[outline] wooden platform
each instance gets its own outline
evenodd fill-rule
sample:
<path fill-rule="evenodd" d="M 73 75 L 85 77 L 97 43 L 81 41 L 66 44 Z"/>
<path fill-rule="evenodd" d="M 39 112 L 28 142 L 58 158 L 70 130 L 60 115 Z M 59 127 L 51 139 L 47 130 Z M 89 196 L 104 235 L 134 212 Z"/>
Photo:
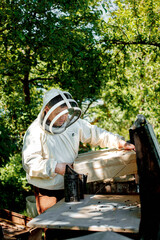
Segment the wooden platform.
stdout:
<path fill-rule="evenodd" d="M 1 209 L 0 212 L 0 224 L 1 232 L 0 239 L 15 239 L 34 240 L 41 240 L 42 238 L 42 229 L 32 228 L 28 227 L 27 224 L 32 218 L 27 217 L 21 214 L 5 209 Z"/>
<path fill-rule="evenodd" d="M 74 170 L 79 173 L 88 175 L 87 182 L 91 182 L 103 180 L 110 178 L 113 178 L 126 175 L 135 174 L 137 173 L 136 154 L 134 151 L 121 150 L 113 149 L 109 149 L 111 150 L 106 150 L 92 151 L 87 153 L 79 154 L 77 158 L 74 163 Z"/>
<path fill-rule="evenodd" d="M 110 231 L 117 232 L 134 233 L 138 233 L 139 229 L 140 215 L 139 195 L 85 195 L 84 201 L 76 202 L 71 202 L 67 203 L 62 200 L 52 207 L 40 215 L 30 221 L 27 225 L 30 227 L 46 228 L 59 229 L 82 230 L 93 231 Z"/>

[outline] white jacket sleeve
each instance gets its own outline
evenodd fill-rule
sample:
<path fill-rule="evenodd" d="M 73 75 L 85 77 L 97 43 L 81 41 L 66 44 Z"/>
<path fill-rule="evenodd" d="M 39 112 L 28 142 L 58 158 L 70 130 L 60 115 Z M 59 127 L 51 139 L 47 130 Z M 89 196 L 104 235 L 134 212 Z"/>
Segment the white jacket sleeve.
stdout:
<path fill-rule="evenodd" d="M 55 168 L 57 163 L 54 159 L 50 159 L 44 151 L 43 145 L 45 140 L 44 138 L 44 134 L 41 133 L 43 132 L 38 131 L 32 127 L 31 129 L 28 129 L 25 135 L 24 140 L 22 152 L 22 159 L 23 167 L 27 174 L 31 177 L 48 178 L 52 178 L 57 175 L 55 172 Z"/>
<path fill-rule="evenodd" d="M 123 140 L 125 139 L 121 136 L 117 134 L 114 134 L 96 126 L 97 125 L 92 125 L 88 122 L 84 120 L 81 119 L 80 121 L 81 127 L 81 135 L 80 133 L 81 142 L 86 143 L 88 143 L 92 145 L 93 146 L 99 146 L 102 148 L 108 147 L 109 148 L 118 148 L 119 141 L 123 139 Z"/>

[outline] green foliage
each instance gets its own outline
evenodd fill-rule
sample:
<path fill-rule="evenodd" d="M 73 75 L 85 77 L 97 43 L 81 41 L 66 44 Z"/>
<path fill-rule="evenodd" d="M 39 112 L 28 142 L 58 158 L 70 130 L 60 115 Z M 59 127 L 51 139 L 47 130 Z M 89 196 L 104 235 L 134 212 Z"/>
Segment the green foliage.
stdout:
<path fill-rule="evenodd" d="M 24 197 L 30 190 L 26 184 L 25 175 L 21 161 L 21 152 L 24 133 L 30 124 L 37 116 L 41 108 L 44 89 L 48 90 L 54 87 L 69 91 L 83 109 L 83 117 L 88 119 L 95 124 L 112 132 L 118 133 L 128 139 L 128 130 L 139 113 L 143 114 L 153 126 L 158 140 L 160 140 L 160 61 L 159 46 L 160 48 L 159 29 L 160 17 L 158 12 L 159 6 L 159 0 L 148 0 L 144 1 L 128 0 L 103 1 L 103 5 L 97 1 L 54 1 L 50 0 L 46 1 L 3 0 L 0 4 L 0 94 L 0 142 L 1 146 L 0 155 L 0 171 L 2 207 L 18 211 L 24 207 Z M 80 145 L 80 152 L 90 151 L 92 147 Z M 97 104 L 99 99 L 103 100 L 101 104 Z M 17 204 L 13 209 L 13 202 Z"/>
<path fill-rule="evenodd" d="M 4 125 L 1 120 L 2 125 L 0 125 L 0 144 L 1 148 L 0 149 L 0 167 L 2 167 L 9 159 L 10 154 L 16 150 L 16 145 L 13 140 L 12 138 L 12 134 L 8 129 L 4 127 Z"/>
<path fill-rule="evenodd" d="M 21 162 L 21 155 L 19 154 L 15 154 L 15 155 L 10 157 L 8 162 L 5 166 L 0 168 L 0 193 L 1 197 L 0 208 L 6 208 L 14 211 L 15 209 L 20 212 L 24 210 L 26 202 L 25 201 L 25 197 L 28 195 L 31 188 L 27 183 L 24 170 L 23 170 Z"/>
<path fill-rule="evenodd" d="M 14 178 L 14 183 L 19 180 L 18 185 L 14 184 L 14 192 L 17 187 L 17 198 L 21 199 L 21 189 L 23 193 L 23 179 L 20 171 L 17 171 L 17 177 L 7 177 L 6 173 L 8 168 L 14 169 L 11 157 L 15 159 L 20 155 L 24 133 L 32 121 L 38 116 L 42 102 L 43 90 L 56 86 L 65 90 L 69 90 L 81 105 L 82 101 L 86 99 L 98 99 L 100 92 L 101 79 L 99 71 L 101 63 L 100 50 L 96 49 L 94 34 L 98 31 L 99 15 L 99 11 L 93 11 L 94 6 L 97 2 L 81 1 L 34 1 L 13 0 L 15 1 L 2 0 L 0 4 L 0 78 L 1 85 L 0 86 L 1 102 L 0 123 L 2 127 L 1 134 L 2 138 L 2 149 L 0 153 L 0 157 L 2 160 L 2 165 L 3 182 L 2 189 L 5 190 L 3 194 L 3 208 L 6 200 L 6 208 L 10 207 L 7 197 L 7 188 L 12 189 L 12 181 Z M 19 156 L 17 162 L 17 167 L 22 165 Z"/>
<path fill-rule="evenodd" d="M 107 20 L 102 23 L 102 42 L 104 66 L 106 67 L 104 74 L 104 87 L 102 90 L 102 98 L 105 105 L 95 109 L 97 119 L 99 126 L 105 127 L 111 131 L 115 132 L 117 131 L 128 138 L 128 129 L 132 124 L 138 114 L 143 114 L 153 126 L 157 137 L 160 141 L 160 129 L 159 125 L 160 121 L 160 90 L 160 84 L 159 75 L 160 77 L 159 51 L 160 43 L 159 38 L 158 27 L 160 20 L 158 9 L 159 3 L 157 0 L 153 1 L 148 0 L 147 2 L 131 0 L 129 1 L 115 1 L 111 3 L 107 2 L 103 6 L 107 15 Z"/>
<path fill-rule="evenodd" d="M 95 41 L 93 33 L 97 31 L 99 11 L 93 11 L 88 5 L 88 1 L 69 1 L 56 2 L 54 1 L 29 1 L 25 2 L 21 1 L 2 1 L 3 8 L 2 12 L 5 17 L 2 17 L 1 24 L 4 25 L 1 31 L 2 44 L 1 59 L 2 68 L 0 72 L 2 76 L 6 76 L 6 83 L 16 82 L 22 87 L 26 105 L 31 104 L 30 93 L 31 89 L 35 86 L 38 88 L 43 88 L 47 85 L 52 86 L 57 84 L 61 87 L 67 89 L 69 85 L 73 93 L 77 90 L 76 97 L 82 101 L 86 98 L 92 98 L 93 94 L 98 98 L 99 88 L 93 84 L 93 76 L 96 81 L 98 86 L 102 83 L 98 73 L 97 65 L 100 65 L 99 51 L 95 47 Z M 81 88 L 77 89 L 77 80 L 81 86 L 85 84 L 85 88 Z M 85 75 L 88 70 L 88 76 Z"/>

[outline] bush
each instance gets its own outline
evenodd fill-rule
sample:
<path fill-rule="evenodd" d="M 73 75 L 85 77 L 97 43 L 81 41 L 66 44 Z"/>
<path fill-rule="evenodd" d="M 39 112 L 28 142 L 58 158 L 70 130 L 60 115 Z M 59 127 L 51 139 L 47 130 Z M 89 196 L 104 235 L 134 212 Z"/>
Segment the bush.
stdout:
<path fill-rule="evenodd" d="M 22 166 L 21 154 L 20 153 L 14 155 L 9 158 L 10 161 L 2 168 L 1 166 L 0 171 L 0 195 L 1 197 L 0 208 L 8 209 L 12 211 L 19 212 L 20 212 L 24 211 L 26 203 L 26 199 L 25 201 L 26 196 L 28 196 L 30 191 L 31 191 L 31 187 L 27 182 L 26 178 L 26 174 Z"/>

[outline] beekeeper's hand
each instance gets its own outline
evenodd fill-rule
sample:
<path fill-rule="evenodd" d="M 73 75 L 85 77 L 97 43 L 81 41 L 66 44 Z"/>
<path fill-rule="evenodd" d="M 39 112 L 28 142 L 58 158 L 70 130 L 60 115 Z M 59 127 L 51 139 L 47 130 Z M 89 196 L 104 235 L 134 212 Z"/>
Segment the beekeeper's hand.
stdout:
<path fill-rule="evenodd" d="M 136 149 L 134 145 L 123 140 L 120 140 L 119 143 L 118 147 L 119 149 L 132 150 L 136 151 Z"/>
<path fill-rule="evenodd" d="M 73 165 L 70 163 L 57 163 L 55 170 L 55 173 L 57 173 L 61 175 L 64 175 L 65 174 L 66 166 L 67 165 L 72 168 L 73 168 Z"/>

